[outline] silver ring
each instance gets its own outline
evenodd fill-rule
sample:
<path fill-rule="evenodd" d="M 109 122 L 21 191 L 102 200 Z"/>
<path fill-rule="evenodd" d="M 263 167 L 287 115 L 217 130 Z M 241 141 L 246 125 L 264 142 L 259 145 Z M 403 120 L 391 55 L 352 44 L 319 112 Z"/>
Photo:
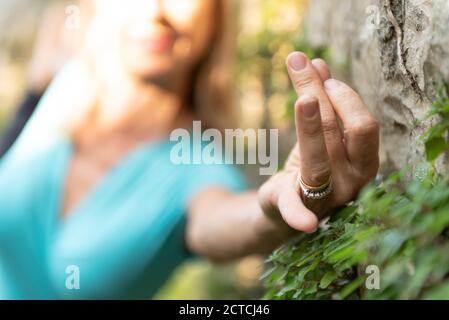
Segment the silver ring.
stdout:
<path fill-rule="evenodd" d="M 298 183 L 304 197 L 308 199 L 316 200 L 320 200 L 325 198 L 331 194 L 333 190 L 332 181 L 331 175 L 329 178 L 327 182 L 322 185 L 318 187 L 312 187 L 308 185 L 303 181 L 301 176 L 299 174 L 298 179 Z"/>

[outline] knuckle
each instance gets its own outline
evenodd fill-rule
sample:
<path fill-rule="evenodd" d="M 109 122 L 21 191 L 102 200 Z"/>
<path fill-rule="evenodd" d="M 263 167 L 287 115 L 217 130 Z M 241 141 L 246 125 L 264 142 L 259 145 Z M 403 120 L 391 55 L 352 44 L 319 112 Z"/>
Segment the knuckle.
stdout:
<path fill-rule="evenodd" d="M 366 120 L 359 121 L 354 124 L 349 128 L 348 129 L 348 133 L 351 135 L 358 137 L 374 136 L 379 134 L 379 125 L 377 121 L 375 119 L 371 118 L 367 118 Z"/>
<path fill-rule="evenodd" d="M 321 85 L 321 82 L 315 75 L 308 71 L 305 71 L 299 75 L 297 75 L 293 82 L 296 88 L 300 89 L 304 89 Z"/>
<path fill-rule="evenodd" d="M 341 83 L 341 84 L 338 88 L 338 89 L 331 92 L 330 93 L 332 96 L 333 94 L 336 99 L 337 100 L 346 103 L 346 104 L 359 105 L 364 102 L 357 92 L 353 90 L 350 86 L 345 83 Z"/>
<path fill-rule="evenodd" d="M 322 127 L 319 123 L 312 123 L 305 125 L 301 126 L 300 130 L 302 131 L 304 135 L 311 137 L 315 137 L 319 136 L 323 134 Z"/>
<path fill-rule="evenodd" d="M 334 134 L 337 130 L 338 132 L 339 128 L 337 122 L 333 120 L 327 119 L 323 119 L 321 124 L 322 130 L 325 134 Z"/>
<path fill-rule="evenodd" d="M 303 175 L 302 177 L 304 181 L 304 182 L 313 187 L 323 185 L 321 184 L 326 183 L 329 178 L 331 174 L 330 166 L 329 166 L 328 162 L 325 162 L 321 164 L 315 164 L 311 169 L 306 171 Z"/>
<path fill-rule="evenodd" d="M 359 96 L 348 86 L 345 84 L 344 84 L 339 87 L 340 89 L 335 91 L 335 95 L 337 96 L 340 101 L 344 101 L 347 103 L 358 103 L 360 100 Z"/>

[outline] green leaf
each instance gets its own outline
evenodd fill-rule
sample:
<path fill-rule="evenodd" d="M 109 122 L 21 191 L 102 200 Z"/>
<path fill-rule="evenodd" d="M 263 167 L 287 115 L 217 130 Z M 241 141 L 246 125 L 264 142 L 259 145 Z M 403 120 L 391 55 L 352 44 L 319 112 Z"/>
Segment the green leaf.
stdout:
<path fill-rule="evenodd" d="M 358 277 L 358 278 L 354 280 L 347 285 L 341 290 L 339 294 L 339 298 L 344 299 L 351 295 L 355 290 L 359 289 L 359 287 L 363 284 L 365 280 L 364 277 Z"/>
<path fill-rule="evenodd" d="M 269 276 L 265 281 L 271 296 L 286 299 L 296 298 L 301 299 L 397 299 L 416 298 L 449 299 L 449 236 L 449 173 L 438 173 L 433 163 L 411 163 L 399 171 L 394 172 L 381 183 L 376 185 L 373 183 L 360 192 L 358 198 L 326 222 L 327 227 L 313 234 L 302 236 L 296 243 L 283 247 L 270 259 L 276 269 L 274 274 L 286 273 L 283 281 L 272 281 Z M 428 131 L 422 140 L 426 145 L 426 155 L 429 161 L 433 161 L 448 148 L 448 143 L 445 138 L 448 134 L 449 118 Z M 363 285 L 364 279 L 363 268 L 369 265 L 377 265 L 381 273 L 381 288 L 377 290 L 359 290 Z M 435 108 L 443 108 L 449 111 L 449 99 L 446 93 L 445 98 L 438 102 Z"/>
<path fill-rule="evenodd" d="M 277 268 L 278 267 L 274 266 L 270 268 L 265 271 L 260 278 L 260 280 L 263 280 L 267 278 L 273 274 L 273 272 L 277 270 Z"/>
<path fill-rule="evenodd" d="M 310 282 L 306 287 L 304 291 L 304 295 L 308 296 L 309 295 L 316 293 L 318 289 L 317 287 L 317 283 L 315 282 Z"/>
<path fill-rule="evenodd" d="M 448 145 L 446 141 L 443 137 L 437 137 L 429 140 L 425 142 L 426 155 L 427 161 L 431 162 L 436 160 L 439 156 L 445 152 L 448 147 Z"/>
<path fill-rule="evenodd" d="M 324 275 L 320 282 L 319 287 L 321 289 L 326 289 L 337 277 L 337 275 L 334 270 L 330 270 Z"/>
<path fill-rule="evenodd" d="M 354 251 L 354 245 L 350 245 L 352 244 L 349 245 L 345 247 L 339 248 L 332 253 L 331 253 L 327 259 L 330 263 L 336 263 L 341 260 L 349 258 L 353 255 Z"/>
<path fill-rule="evenodd" d="M 427 300 L 448 300 L 449 298 L 449 281 L 447 281 L 434 288 L 427 293 L 425 294 L 423 298 Z"/>

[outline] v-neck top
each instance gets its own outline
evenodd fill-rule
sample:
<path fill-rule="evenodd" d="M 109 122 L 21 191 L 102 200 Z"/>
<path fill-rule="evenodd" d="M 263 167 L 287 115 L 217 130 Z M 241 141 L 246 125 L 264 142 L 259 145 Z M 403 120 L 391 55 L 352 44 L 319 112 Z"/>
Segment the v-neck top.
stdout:
<path fill-rule="evenodd" d="M 32 157 L 15 159 L 14 154 L 0 161 L 0 299 L 146 299 L 152 297 L 168 278 L 175 267 L 191 256 L 185 247 L 185 235 L 186 209 L 191 198 L 205 188 L 212 186 L 222 186 L 236 192 L 244 190 L 245 184 L 240 172 L 231 165 L 177 165 L 170 161 L 170 155 L 174 142 L 166 140 L 146 144 L 132 152 L 111 170 L 106 175 L 71 212 L 67 218 L 59 220 L 67 171 L 73 150 L 70 140 L 62 139 Z"/>

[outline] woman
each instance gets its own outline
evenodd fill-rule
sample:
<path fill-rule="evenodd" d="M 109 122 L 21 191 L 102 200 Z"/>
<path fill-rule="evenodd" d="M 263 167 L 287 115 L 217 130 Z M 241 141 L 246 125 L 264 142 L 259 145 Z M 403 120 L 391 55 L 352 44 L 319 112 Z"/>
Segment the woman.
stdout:
<path fill-rule="evenodd" d="M 90 23 L 86 27 L 83 60 L 90 70 L 90 83 L 96 93 L 92 101 L 72 127 L 69 134 L 41 152 L 16 162 L 14 148 L 1 162 L 0 173 L 0 297 L 5 299 L 66 298 L 146 298 L 154 294 L 175 266 L 192 254 L 200 255 L 215 261 L 225 261 L 253 253 L 267 253 L 298 232 L 315 232 L 319 219 L 348 202 L 376 174 L 378 167 L 378 126 L 357 94 L 345 84 L 331 78 L 323 60 L 310 61 L 303 53 L 293 52 L 287 59 L 288 70 L 299 97 L 295 107 L 298 142 L 283 170 L 269 179 L 259 190 L 242 192 L 244 185 L 238 172 L 230 166 L 218 165 L 175 166 L 168 158 L 173 144 L 166 139 L 174 128 L 191 128 L 193 119 L 201 120 L 210 127 L 225 128 L 230 127 L 231 111 L 227 99 L 229 60 L 231 56 L 229 1 L 177 0 L 145 0 L 124 2 L 120 0 L 92 0 L 84 4 Z M 74 270 L 79 274 L 79 285 L 66 285 Z M 344 131 L 337 123 L 342 120 Z"/>

